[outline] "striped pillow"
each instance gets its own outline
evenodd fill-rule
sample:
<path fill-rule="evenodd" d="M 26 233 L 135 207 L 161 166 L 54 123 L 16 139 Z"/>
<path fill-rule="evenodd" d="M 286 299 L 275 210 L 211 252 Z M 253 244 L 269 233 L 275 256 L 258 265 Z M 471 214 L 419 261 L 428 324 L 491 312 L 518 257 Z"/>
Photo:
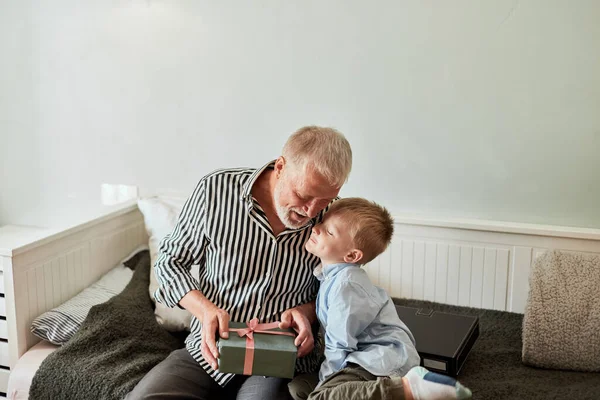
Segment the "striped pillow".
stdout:
<path fill-rule="evenodd" d="M 32 322 L 31 331 L 35 336 L 48 341 L 56 345 L 62 345 L 68 341 L 75 333 L 83 322 L 92 306 L 105 302 L 121 292 L 127 286 L 133 275 L 133 271 L 122 263 L 107 273 L 99 280 L 79 293 L 74 297 L 57 307 L 39 316 Z"/>

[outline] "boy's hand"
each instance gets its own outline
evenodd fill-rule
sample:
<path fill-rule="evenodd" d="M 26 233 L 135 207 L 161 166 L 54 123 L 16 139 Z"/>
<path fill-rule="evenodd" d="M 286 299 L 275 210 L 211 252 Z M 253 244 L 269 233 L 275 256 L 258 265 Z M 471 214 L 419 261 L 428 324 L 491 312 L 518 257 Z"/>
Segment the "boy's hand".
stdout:
<path fill-rule="evenodd" d="M 303 357 L 309 354 L 314 349 L 314 339 L 311 328 L 311 320 L 315 320 L 315 310 L 314 301 L 285 311 L 281 317 L 281 322 L 279 326 L 282 330 L 290 327 L 294 329 L 298 335 L 295 340 L 295 345 L 299 346 L 298 351 L 298 357 Z"/>

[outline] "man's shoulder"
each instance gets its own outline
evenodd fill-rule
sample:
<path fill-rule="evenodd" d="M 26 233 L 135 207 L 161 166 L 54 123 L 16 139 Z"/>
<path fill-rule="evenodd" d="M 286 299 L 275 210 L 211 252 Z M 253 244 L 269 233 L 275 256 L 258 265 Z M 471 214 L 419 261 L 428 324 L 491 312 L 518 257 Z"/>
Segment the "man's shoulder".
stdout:
<path fill-rule="evenodd" d="M 249 176 L 253 174 L 256 170 L 256 168 L 244 167 L 239 167 L 235 168 L 223 168 L 217 169 L 209 173 L 202 178 L 208 180 L 226 176 Z"/>
<path fill-rule="evenodd" d="M 251 177 L 257 168 L 239 167 L 237 168 L 225 168 L 217 169 L 202 177 L 201 182 L 204 182 L 207 186 L 211 186 L 217 183 L 222 184 L 243 184 L 247 179 Z"/>

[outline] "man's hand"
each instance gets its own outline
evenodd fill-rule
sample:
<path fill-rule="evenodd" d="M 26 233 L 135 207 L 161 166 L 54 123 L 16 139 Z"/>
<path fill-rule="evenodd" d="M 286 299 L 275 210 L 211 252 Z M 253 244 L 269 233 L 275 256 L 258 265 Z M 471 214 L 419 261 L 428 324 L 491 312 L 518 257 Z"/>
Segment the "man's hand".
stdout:
<path fill-rule="evenodd" d="M 229 334 L 229 324 L 230 316 L 226 311 L 217 307 L 198 291 L 195 290 L 190 292 L 180 300 L 180 305 L 185 308 L 198 318 L 202 325 L 201 336 L 202 334 L 201 347 L 201 351 L 204 358 L 214 369 L 218 368 L 217 360 L 219 356 L 215 335 L 218 330 L 220 338 L 228 338 Z"/>
<path fill-rule="evenodd" d="M 315 303 L 311 302 L 285 311 L 281 317 L 281 322 L 279 326 L 282 329 L 291 327 L 296 331 L 298 335 L 295 340 L 295 345 L 300 346 L 298 350 L 298 357 L 303 357 L 309 354 L 314 349 L 314 339 L 311 328 L 311 322 L 316 320 L 315 307 Z"/>

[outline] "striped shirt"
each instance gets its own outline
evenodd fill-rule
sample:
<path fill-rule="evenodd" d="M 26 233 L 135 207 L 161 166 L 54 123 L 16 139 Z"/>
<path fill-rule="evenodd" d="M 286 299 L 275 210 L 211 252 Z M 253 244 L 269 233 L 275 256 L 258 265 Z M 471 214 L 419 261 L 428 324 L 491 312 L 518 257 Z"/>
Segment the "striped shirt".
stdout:
<path fill-rule="evenodd" d="M 312 226 L 322 220 L 323 210 L 303 228 L 285 230 L 275 237 L 265 213 L 251 193 L 252 186 L 260 174 L 267 168 L 273 168 L 275 162 L 271 162 L 259 169 L 228 169 L 218 170 L 202 178 L 183 207 L 174 230 L 161 243 L 155 269 L 160 286 L 154 295 L 158 301 L 174 308 L 189 291 L 196 289 L 218 307 L 228 312 L 232 321 L 245 322 L 257 317 L 263 323 L 278 321 L 285 310 L 316 300 L 319 284 L 312 272 L 320 263 L 319 258 L 305 251 L 304 246 L 310 235 Z M 201 325 L 198 319 L 193 317 L 186 345 L 189 352 L 218 384 L 224 385 L 235 375 L 215 371 L 203 357 L 201 351 Z M 322 345 L 315 336 L 315 350 L 310 354 L 297 360 L 296 371 L 300 373 L 315 371 L 318 366 L 318 352 Z M 191 265 L 200 265 L 199 276 L 191 276 Z"/>

